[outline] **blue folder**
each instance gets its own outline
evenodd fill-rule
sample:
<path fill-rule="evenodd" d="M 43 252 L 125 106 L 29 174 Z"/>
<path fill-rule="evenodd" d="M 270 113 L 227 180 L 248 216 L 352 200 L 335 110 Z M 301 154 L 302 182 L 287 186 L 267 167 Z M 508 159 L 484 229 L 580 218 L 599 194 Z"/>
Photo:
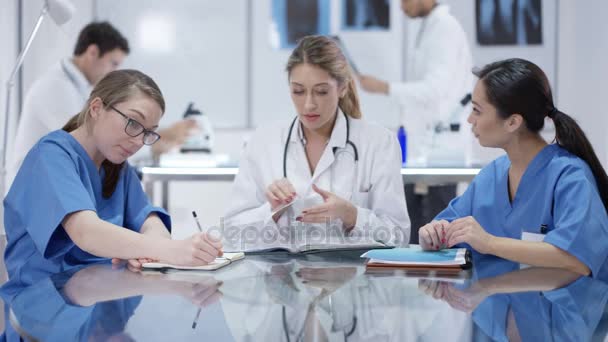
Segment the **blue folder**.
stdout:
<path fill-rule="evenodd" d="M 458 251 L 458 249 L 446 249 L 438 251 L 426 251 L 415 248 L 396 248 L 392 249 L 377 249 L 371 250 L 361 256 L 367 258 L 386 261 L 409 262 L 430 262 L 428 263 L 447 261 L 451 261 L 455 259 Z"/>

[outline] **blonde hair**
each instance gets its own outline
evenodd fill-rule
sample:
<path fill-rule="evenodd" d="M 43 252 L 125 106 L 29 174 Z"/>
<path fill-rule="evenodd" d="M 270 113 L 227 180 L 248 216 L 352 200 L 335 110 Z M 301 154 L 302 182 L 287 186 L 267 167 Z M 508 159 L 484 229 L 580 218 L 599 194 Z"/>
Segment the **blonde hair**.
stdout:
<path fill-rule="evenodd" d="M 290 76 L 293 68 L 301 64 L 308 64 L 316 66 L 324 70 L 341 85 L 346 85 L 346 94 L 339 101 L 339 108 L 347 115 L 356 119 L 361 118 L 362 114 L 360 108 L 359 100 L 355 82 L 351 68 L 345 56 L 336 41 L 329 37 L 316 35 L 304 37 L 299 41 L 288 60 L 286 70 Z"/>
<path fill-rule="evenodd" d="M 92 91 L 83 109 L 69 120 L 63 127 L 64 131 L 70 132 L 84 125 L 89 129 L 90 107 L 92 102 L 97 98 L 102 100 L 104 108 L 107 108 L 128 100 L 138 94 L 141 94 L 155 101 L 160 107 L 163 114 L 165 110 L 165 102 L 162 93 L 157 85 L 150 77 L 139 71 L 135 70 L 126 69 L 113 71 L 109 73 L 102 79 L 98 82 Z M 124 163 L 118 164 L 114 164 L 106 160 L 102 164 L 105 174 L 103 186 L 103 197 L 108 198 L 112 196 L 119 178 L 120 172 Z"/>

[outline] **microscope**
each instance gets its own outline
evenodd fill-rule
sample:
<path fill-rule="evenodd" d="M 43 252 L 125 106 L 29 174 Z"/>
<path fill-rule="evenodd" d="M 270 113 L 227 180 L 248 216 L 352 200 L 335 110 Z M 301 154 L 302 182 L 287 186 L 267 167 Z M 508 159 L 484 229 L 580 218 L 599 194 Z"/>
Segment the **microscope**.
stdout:
<path fill-rule="evenodd" d="M 184 119 L 188 119 L 195 120 L 198 125 L 198 131 L 193 134 L 185 141 L 180 150 L 182 153 L 191 152 L 197 152 L 212 153 L 215 138 L 213 128 L 209 119 L 208 115 L 202 112 L 198 109 L 194 107 L 194 103 L 190 102 L 183 116 Z"/>

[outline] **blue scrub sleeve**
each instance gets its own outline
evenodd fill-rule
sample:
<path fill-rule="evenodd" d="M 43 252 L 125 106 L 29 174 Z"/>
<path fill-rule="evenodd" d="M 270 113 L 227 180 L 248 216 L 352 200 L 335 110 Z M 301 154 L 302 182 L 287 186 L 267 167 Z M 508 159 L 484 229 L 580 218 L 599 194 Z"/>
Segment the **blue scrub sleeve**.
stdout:
<path fill-rule="evenodd" d="M 74 245 L 61 224 L 65 217 L 72 213 L 84 210 L 96 211 L 94 202 L 84 185 L 76 169 L 76 165 L 69 155 L 61 146 L 54 144 L 40 144 L 37 159 L 29 166 L 32 166 L 26 176 L 16 180 L 21 188 L 22 194 L 11 209 L 17 212 L 19 218 L 41 254 L 48 259 L 64 254 Z"/>
<path fill-rule="evenodd" d="M 598 192 L 592 175 L 581 167 L 571 166 L 564 170 L 557 183 L 554 192 L 554 203 L 553 207 L 554 217 L 554 227 L 547 234 L 543 241 L 553 245 L 573 255 L 590 268 L 593 276 L 598 276 L 600 269 L 606 261 L 608 253 L 605 243 L 608 237 L 608 217 Z"/>
<path fill-rule="evenodd" d="M 462 195 L 455 198 L 451 200 L 447 207 L 443 210 L 436 216 L 434 220 L 445 220 L 451 222 L 459 218 L 470 216 L 472 215 L 472 209 L 473 201 L 477 178 L 475 178 L 473 182 L 468 186 L 466 190 Z"/>
<path fill-rule="evenodd" d="M 127 188 L 126 191 L 125 226 L 127 228 L 139 232 L 143 224 L 151 213 L 156 213 L 162 221 L 169 232 L 171 231 L 171 220 L 169 215 L 163 208 L 152 206 L 147 196 L 144 191 L 134 168 L 127 164 L 124 171 L 127 178 L 125 183 Z"/>

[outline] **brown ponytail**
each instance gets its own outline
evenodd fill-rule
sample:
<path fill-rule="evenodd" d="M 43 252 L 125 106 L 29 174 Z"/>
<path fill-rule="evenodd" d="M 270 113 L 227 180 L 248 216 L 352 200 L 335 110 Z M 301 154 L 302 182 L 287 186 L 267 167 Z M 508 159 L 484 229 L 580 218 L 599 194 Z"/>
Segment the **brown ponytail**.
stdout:
<path fill-rule="evenodd" d="M 339 106 L 342 111 L 347 115 L 353 118 L 358 119 L 362 117 L 362 113 L 361 113 L 358 95 L 354 79 L 351 79 L 347 84 L 347 90 L 345 96 L 339 100 Z"/>
<path fill-rule="evenodd" d="M 126 70 L 119 70 L 108 73 L 103 79 L 99 81 L 91 93 L 89 98 L 85 106 L 82 111 L 74 116 L 64 125 L 63 131 L 70 132 L 84 125 L 89 125 L 90 104 L 94 99 L 99 98 L 103 101 L 105 108 L 126 101 L 136 94 L 142 94 L 149 97 L 159 105 L 164 114 L 165 108 L 165 103 L 162 93 L 156 83 L 148 76 L 136 70 Z M 102 189 L 102 194 L 105 199 L 111 197 L 115 190 L 124 162 L 120 164 L 114 164 L 105 159 L 102 164 L 102 168 L 105 173 Z"/>

